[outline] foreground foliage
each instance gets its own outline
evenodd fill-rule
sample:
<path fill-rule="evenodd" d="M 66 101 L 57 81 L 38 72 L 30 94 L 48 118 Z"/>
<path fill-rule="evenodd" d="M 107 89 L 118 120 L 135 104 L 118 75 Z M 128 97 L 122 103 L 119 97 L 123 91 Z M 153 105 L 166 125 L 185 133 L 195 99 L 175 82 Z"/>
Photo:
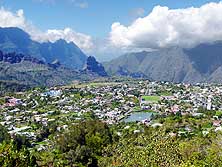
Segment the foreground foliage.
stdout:
<path fill-rule="evenodd" d="M 109 126 L 101 121 L 93 120 L 82 121 L 78 123 L 74 123 L 67 129 L 59 133 L 56 132 L 53 137 L 54 144 L 47 150 L 40 151 L 34 150 L 27 140 L 20 136 L 16 136 L 11 140 L 3 127 L 1 127 L 1 133 L 2 133 L 0 149 L 0 166 L 24 167 L 33 166 L 94 166 L 107 167 L 111 166 L 126 167 L 200 167 L 220 167 L 222 163 L 222 141 L 221 143 L 222 133 L 211 131 L 206 135 L 197 132 L 195 135 L 176 135 L 176 133 L 172 133 L 172 131 L 176 131 L 175 127 L 180 128 L 176 126 L 179 121 L 181 126 L 182 126 L 188 122 L 195 127 L 194 125 L 198 122 L 199 124 L 197 128 L 201 129 L 201 125 L 205 122 L 196 121 L 192 120 L 188 117 L 181 120 L 181 116 L 176 115 L 160 119 L 164 126 L 157 128 L 153 128 L 149 126 L 134 124 L 135 123 L 128 124 L 122 123 L 118 125 Z M 135 133 L 134 129 L 141 129 L 140 133 Z M 128 126 L 131 128 L 124 128 Z"/>

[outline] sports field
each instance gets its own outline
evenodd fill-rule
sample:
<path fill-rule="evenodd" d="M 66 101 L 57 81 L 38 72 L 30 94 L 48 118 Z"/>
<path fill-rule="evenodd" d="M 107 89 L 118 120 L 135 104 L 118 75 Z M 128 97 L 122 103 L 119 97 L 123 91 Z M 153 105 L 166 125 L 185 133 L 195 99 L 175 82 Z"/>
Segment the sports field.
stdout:
<path fill-rule="evenodd" d="M 156 102 L 160 101 L 160 96 L 142 96 L 142 99 L 146 100 L 144 101 Z"/>

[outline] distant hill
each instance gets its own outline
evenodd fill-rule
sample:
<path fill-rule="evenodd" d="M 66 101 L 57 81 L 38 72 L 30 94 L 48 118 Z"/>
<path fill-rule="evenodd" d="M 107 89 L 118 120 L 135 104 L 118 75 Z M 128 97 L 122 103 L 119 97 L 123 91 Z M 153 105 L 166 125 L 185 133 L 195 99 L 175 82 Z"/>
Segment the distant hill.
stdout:
<path fill-rule="evenodd" d="M 63 40 L 59 40 L 54 43 L 51 42 L 39 43 L 35 41 L 31 40 L 30 36 L 25 32 L 21 29 L 12 27 L 13 28 L 0 28 L 0 49 L 4 52 L 12 52 L 21 53 L 27 55 L 32 55 L 32 56 L 44 61 L 48 63 L 50 63 L 56 60 L 57 60 L 66 67 L 79 70 L 80 69 L 82 69 L 86 61 L 87 57 L 74 43 L 67 43 L 67 42 Z"/>
<path fill-rule="evenodd" d="M 20 85 L 26 85 L 27 87 L 40 86 L 49 86 L 62 85 L 70 83 L 74 80 L 87 80 L 92 79 L 92 76 L 90 76 L 86 73 L 87 74 L 84 74 L 78 71 L 70 69 L 60 65 L 61 64 L 57 61 L 52 64 L 48 63 L 46 63 L 33 57 L 24 55 L 25 54 L 8 53 L 4 54 L 4 53 L 0 51 L 0 79 L 1 83 L 16 83 Z M 3 84 L 6 85 L 8 84 Z"/>
<path fill-rule="evenodd" d="M 130 53 L 122 56 L 109 62 L 104 63 L 105 68 L 107 72 L 111 75 L 127 76 L 136 77 L 141 77 L 159 81 L 185 82 L 189 83 L 206 82 L 222 82 L 222 42 L 216 42 L 211 44 L 202 44 L 198 46 L 191 49 L 185 49 L 177 47 L 174 47 L 166 49 L 162 49 L 157 51 L 149 52 Z"/>

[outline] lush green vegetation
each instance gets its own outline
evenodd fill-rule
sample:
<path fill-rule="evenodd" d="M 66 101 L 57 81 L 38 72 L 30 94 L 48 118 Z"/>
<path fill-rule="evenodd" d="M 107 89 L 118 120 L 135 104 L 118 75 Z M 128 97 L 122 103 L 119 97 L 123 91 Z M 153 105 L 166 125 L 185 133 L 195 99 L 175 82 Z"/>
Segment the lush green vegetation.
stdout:
<path fill-rule="evenodd" d="M 159 95 L 164 96 L 170 96 L 174 95 L 170 92 L 165 90 L 165 91 L 158 92 Z"/>
<path fill-rule="evenodd" d="M 154 102 L 158 102 L 160 99 L 160 97 L 158 96 L 142 96 L 142 100 L 143 99 L 146 101 Z"/>
<path fill-rule="evenodd" d="M 33 167 L 38 166 L 37 162 L 36 161 L 36 157 L 29 151 L 28 147 L 30 147 L 30 142 L 29 144 L 28 140 L 21 136 L 13 136 L 13 138 L 11 139 L 9 134 L 8 134 L 6 129 L 2 126 L 0 126 L 0 166 L 3 167 Z"/>
<path fill-rule="evenodd" d="M 25 90 L 29 89 L 31 88 L 27 85 L 22 84 L 18 82 L 10 81 L 1 81 L 0 79 L 0 95 L 1 95 L 8 92 L 24 91 Z"/>
<path fill-rule="evenodd" d="M 200 133 L 203 129 L 207 128 L 206 124 L 210 123 L 207 118 L 201 119 L 190 116 L 172 115 L 167 117 L 158 116 L 156 119 L 157 122 L 161 122 L 164 126 L 157 128 L 149 127 L 132 123 L 127 124 L 123 123 L 117 125 L 109 126 L 95 119 L 85 120 L 70 126 L 69 130 L 66 130 L 60 133 L 56 133 L 52 136 L 54 143 L 48 150 L 38 152 L 37 150 L 33 149 L 29 150 L 28 148 L 32 148 L 28 140 L 18 136 L 15 137 L 11 140 L 5 129 L 1 126 L 0 162 L 0 166 L 16 166 L 20 167 L 33 166 L 99 166 L 103 167 L 110 166 L 120 166 L 129 167 L 133 166 L 172 167 L 209 167 L 207 166 L 218 167 L 222 165 L 222 148 L 221 141 L 222 133 L 211 131 L 206 135 Z M 187 131 L 178 135 L 188 125 L 193 128 L 192 133 Z M 140 133 L 135 133 L 136 128 L 140 130 Z M 52 129 L 54 125 L 49 125 L 48 129 Z M 49 131 L 44 132 L 49 134 Z M 128 126 L 131 128 L 124 128 Z"/>
<path fill-rule="evenodd" d="M 76 89 L 64 89 L 60 97 L 54 96 L 42 96 L 42 93 L 50 91 L 45 88 L 37 88 L 24 93 L 17 93 L 10 96 L 22 99 L 25 105 L 3 107 L 8 98 L 0 98 L 0 102 L 3 106 L 1 110 L 1 124 L 5 124 L 11 134 L 2 126 L 0 126 L 0 166 L 4 167 L 9 166 L 13 167 L 44 166 L 56 167 L 69 166 L 109 167 L 113 166 L 124 167 L 147 167 L 218 167 L 222 166 L 221 124 L 214 124 L 221 121 L 222 113 L 221 109 L 208 110 L 204 107 L 197 107 L 195 111 L 191 108 L 193 103 L 188 103 L 184 95 L 184 100 L 160 100 L 159 93 L 155 96 L 145 96 L 147 100 L 158 102 L 162 107 L 159 112 L 154 109 L 145 110 L 142 112 L 156 112 L 159 114 L 153 114 L 152 119 L 138 123 L 118 121 L 109 123 L 110 119 L 124 118 L 124 115 L 118 115 L 118 112 L 124 110 L 128 116 L 128 112 L 131 108 L 131 113 L 141 110 L 138 98 L 142 96 L 139 92 L 140 88 L 128 90 L 128 95 L 124 89 L 127 85 L 121 87 L 116 86 L 112 86 L 105 95 L 103 87 L 99 92 L 92 86 Z M 111 111 L 121 109 L 115 112 L 109 112 L 110 117 L 105 116 L 101 119 L 102 112 L 99 113 L 95 110 L 102 110 L 105 108 Z M 14 129 L 23 127 L 30 127 L 26 130 L 13 135 Z M 12 117 L 17 116 L 9 120 L 14 122 L 12 129 L 5 120 L 6 116 Z M 181 106 L 181 110 L 173 112 L 169 109 L 176 104 Z M 221 103 L 219 95 L 219 100 L 215 97 L 212 103 Z M 106 99 L 101 106 L 99 103 L 102 99 Z M 115 113 L 117 116 L 113 118 L 111 113 Z M 116 89 L 120 90 L 117 92 L 112 92 Z M 37 121 L 40 116 L 42 121 Z M 183 92 L 186 96 L 189 92 Z M 42 119 L 48 119 L 47 123 Z M 27 119 L 23 120 L 24 114 Z M 78 106 L 78 108 L 73 108 L 73 106 Z M 21 119 L 17 122 L 13 120 Z M 167 89 L 168 93 L 172 91 Z M 34 137 L 30 136 L 34 133 Z"/>

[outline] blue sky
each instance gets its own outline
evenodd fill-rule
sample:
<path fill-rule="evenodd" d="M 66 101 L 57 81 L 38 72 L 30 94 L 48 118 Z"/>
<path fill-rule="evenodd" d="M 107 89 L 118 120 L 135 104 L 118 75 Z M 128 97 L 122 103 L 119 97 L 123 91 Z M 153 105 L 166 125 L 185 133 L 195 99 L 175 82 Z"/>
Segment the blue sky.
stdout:
<path fill-rule="evenodd" d="M 59 39 L 63 39 L 69 42 L 73 42 L 77 45 L 88 55 L 93 55 L 101 61 L 109 60 L 125 53 L 131 52 L 148 51 L 175 46 L 184 48 L 193 47 L 201 43 L 212 42 L 222 39 L 222 1 L 218 0 L 127 0 L 0 0 L 0 27 L 18 27 L 29 33 L 31 38 L 36 41 L 41 42 L 49 41 L 54 42 Z"/>
<path fill-rule="evenodd" d="M 144 9 L 144 15 L 146 15 L 152 11 L 153 7 L 157 5 L 166 6 L 170 8 L 185 8 L 193 6 L 198 7 L 208 2 L 212 2 L 208 0 L 74 0 L 9 0 L 2 0 L 0 5 L 9 10 L 14 12 L 19 9 L 23 9 L 26 19 L 42 30 L 53 29 L 62 29 L 66 27 L 70 27 L 76 31 L 88 34 L 94 37 L 105 37 L 110 31 L 112 23 L 118 21 L 122 24 L 127 25 L 131 23 L 136 17 L 136 13 L 137 9 Z M 213 1 L 218 2 L 220 1 Z"/>

